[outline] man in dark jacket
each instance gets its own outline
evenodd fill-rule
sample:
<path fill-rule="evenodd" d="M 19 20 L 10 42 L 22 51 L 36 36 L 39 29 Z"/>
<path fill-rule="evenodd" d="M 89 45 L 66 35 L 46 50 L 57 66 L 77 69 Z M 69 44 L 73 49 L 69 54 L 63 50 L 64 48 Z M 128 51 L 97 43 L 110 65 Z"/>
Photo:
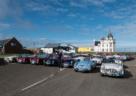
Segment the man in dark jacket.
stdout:
<path fill-rule="evenodd" d="M 59 67 L 62 68 L 63 67 L 62 62 L 63 55 L 62 51 L 59 51 L 58 57 L 59 63 Z"/>

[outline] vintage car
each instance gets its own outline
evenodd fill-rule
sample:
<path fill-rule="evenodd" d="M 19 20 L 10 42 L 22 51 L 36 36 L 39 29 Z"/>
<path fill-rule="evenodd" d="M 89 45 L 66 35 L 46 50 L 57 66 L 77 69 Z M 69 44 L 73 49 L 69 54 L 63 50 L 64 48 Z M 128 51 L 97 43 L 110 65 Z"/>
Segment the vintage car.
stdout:
<path fill-rule="evenodd" d="M 127 55 L 121 55 L 120 58 L 120 60 L 127 61 L 128 57 Z"/>
<path fill-rule="evenodd" d="M 119 59 L 112 58 L 106 59 L 108 58 L 104 58 L 102 63 L 114 63 L 119 64 L 123 64 L 123 61 Z"/>
<path fill-rule="evenodd" d="M 84 72 L 90 72 L 96 67 L 96 63 L 91 60 L 90 57 L 84 57 L 86 58 L 83 57 L 82 59 L 78 59 L 78 60 L 74 65 L 74 69 L 77 73 L 77 71 Z M 84 58 L 84 59 L 83 60 L 83 58 Z"/>
<path fill-rule="evenodd" d="M 30 54 L 23 54 L 17 57 L 17 62 L 22 64 L 26 64 L 30 63 L 30 58 L 32 58 L 34 56 Z"/>
<path fill-rule="evenodd" d="M 116 54 L 112 56 L 116 59 L 120 59 L 120 55 Z"/>
<path fill-rule="evenodd" d="M 124 76 L 124 73 L 123 64 L 107 63 L 104 63 L 101 65 L 100 72 L 102 76 L 107 76 L 105 75 L 109 76 L 122 77 Z"/>
<path fill-rule="evenodd" d="M 50 54 L 48 58 L 49 59 L 45 58 L 43 62 L 44 62 L 45 65 L 50 66 L 58 66 L 59 61 L 58 58 L 58 54 L 54 53 L 52 54 Z"/>
<path fill-rule="evenodd" d="M 74 63 L 74 61 L 70 55 L 68 54 L 64 54 L 62 60 L 63 66 L 64 68 L 73 67 Z"/>
<path fill-rule="evenodd" d="M 133 56 L 127 56 L 127 60 L 130 61 L 130 60 L 134 60 L 136 58 Z"/>
<path fill-rule="evenodd" d="M 102 64 L 103 63 L 115 63 L 115 59 L 113 58 L 103 58 Z"/>
<path fill-rule="evenodd" d="M 92 58 L 92 61 L 96 63 L 97 64 L 102 64 L 103 58 L 99 57 L 96 57 Z"/>
<path fill-rule="evenodd" d="M 118 64 L 122 64 L 124 62 L 122 60 L 118 59 L 114 59 L 114 63 Z"/>
<path fill-rule="evenodd" d="M 6 64 L 5 60 L 3 59 L 5 58 L 0 58 L 0 65 L 2 65 Z"/>
<path fill-rule="evenodd" d="M 106 55 L 105 57 L 106 59 L 115 58 L 113 55 Z"/>
<path fill-rule="evenodd" d="M 44 64 L 44 60 L 47 60 L 49 57 L 49 55 L 44 53 L 41 53 L 37 54 L 31 58 L 30 59 L 30 63 L 33 64 Z"/>
<path fill-rule="evenodd" d="M 127 61 L 129 58 L 129 56 L 127 55 L 115 55 L 113 56 L 117 59 L 119 59 L 123 61 Z"/>
<path fill-rule="evenodd" d="M 89 56 L 87 55 L 82 54 L 78 54 L 72 57 L 75 62 L 81 60 L 85 60 L 83 59 Z"/>
<path fill-rule="evenodd" d="M 12 55 L 14 56 L 10 56 L 4 57 L 4 60 L 8 63 L 13 63 L 17 62 L 17 59 L 15 59 L 19 56 L 15 55 Z"/>

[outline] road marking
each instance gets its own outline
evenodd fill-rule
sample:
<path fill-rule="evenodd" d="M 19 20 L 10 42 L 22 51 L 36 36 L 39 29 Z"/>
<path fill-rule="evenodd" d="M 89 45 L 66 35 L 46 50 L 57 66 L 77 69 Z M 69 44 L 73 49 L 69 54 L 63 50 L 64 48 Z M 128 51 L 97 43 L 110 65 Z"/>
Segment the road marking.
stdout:
<path fill-rule="evenodd" d="M 60 68 L 58 72 L 64 71 L 66 68 Z"/>
<path fill-rule="evenodd" d="M 37 85 L 41 84 L 41 83 L 46 81 L 50 78 L 56 75 L 54 74 L 52 74 L 47 77 L 41 80 L 30 85 L 20 90 L 23 91 L 27 90 Z M 60 72 L 66 69 L 67 68 L 59 68 L 61 69 L 57 72 Z"/>
<path fill-rule="evenodd" d="M 39 84 L 41 84 L 41 83 L 46 81 L 50 78 L 54 76 L 54 74 L 51 74 L 51 75 L 41 80 L 30 85 L 20 90 L 23 91 L 27 90 Z"/>

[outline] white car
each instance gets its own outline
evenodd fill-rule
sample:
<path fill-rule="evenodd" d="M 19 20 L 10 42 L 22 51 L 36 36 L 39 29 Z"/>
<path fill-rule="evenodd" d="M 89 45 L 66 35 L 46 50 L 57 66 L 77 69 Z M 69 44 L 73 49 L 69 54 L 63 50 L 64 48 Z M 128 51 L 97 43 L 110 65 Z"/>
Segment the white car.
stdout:
<path fill-rule="evenodd" d="M 114 55 L 112 56 L 116 59 L 120 59 L 120 55 Z"/>
<path fill-rule="evenodd" d="M 107 63 L 104 63 L 101 65 L 100 72 L 102 76 L 106 75 L 109 76 L 122 77 L 124 76 L 124 71 L 123 64 Z"/>
<path fill-rule="evenodd" d="M 107 55 L 106 58 L 107 59 L 113 58 L 115 57 L 111 55 Z"/>
<path fill-rule="evenodd" d="M 129 56 L 123 55 L 121 55 L 120 58 L 121 60 L 126 61 L 128 57 Z"/>
<path fill-rule="evenodd" d="M 4 57 L 4 60 L 9 63 L 16 62 L 16 59 L 14 59 L 18 57 L 15 55 L 12 56 L 10 56 Z"/>
<path fill-rule="evenodd" d="M 97 64 L 102 64 L 103 59 L 101 58 L 96 57 L 92 58 L 92 61 L 96 63 Z"/>

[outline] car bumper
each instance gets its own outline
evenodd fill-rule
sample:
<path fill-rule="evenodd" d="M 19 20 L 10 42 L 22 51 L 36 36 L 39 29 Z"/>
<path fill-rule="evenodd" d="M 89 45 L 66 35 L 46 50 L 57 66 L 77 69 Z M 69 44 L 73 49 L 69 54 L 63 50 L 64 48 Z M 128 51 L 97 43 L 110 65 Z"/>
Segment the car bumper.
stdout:
<path fill-rule="evenodd" d="M 85 68 L 84 68 L 74 68 L 75 71 L 82 72 L 88 72 L 92 70 Z"/>
<path fill-rule="evenodd" d="M 124 76 L 124 72 L 120 71 L 122 72 L 115 72 L 105 71 L 101 71 L 101 74 L 104 75 L 116 77 L 120 77 Z"/>

